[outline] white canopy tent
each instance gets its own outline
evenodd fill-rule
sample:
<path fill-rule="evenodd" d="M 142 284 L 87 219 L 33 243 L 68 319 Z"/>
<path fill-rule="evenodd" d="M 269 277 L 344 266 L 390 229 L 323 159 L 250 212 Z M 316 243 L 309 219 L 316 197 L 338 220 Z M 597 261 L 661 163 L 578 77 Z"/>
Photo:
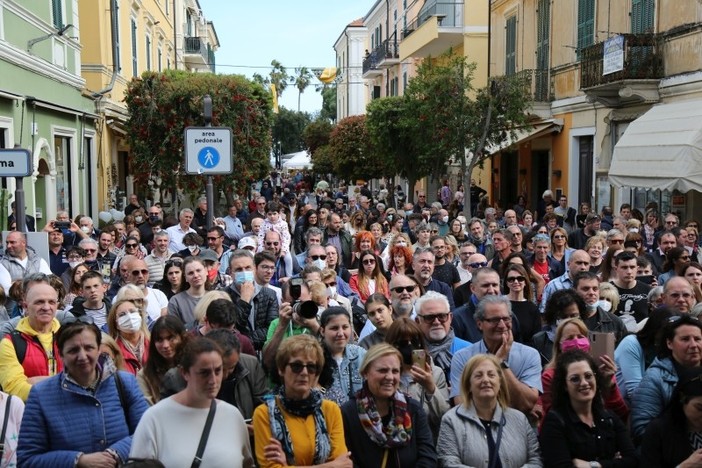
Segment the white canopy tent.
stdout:
<path fill-rule="evenodd" d="M 307 151 L 300 151 L 302 152 L 292 153 L 284 156 L 281 158 L 285 161 L 282 164 L 282 168 L 287 170 L 294 169 L 310 169 L 314 166 L 311 160 L 311 157 Z"/>
<path fill-rule="evenodd" d="M 633 187 L 686 192 L 691 190 L 702 191 L 702 100 L 689 100 L 685 101 L 656 105 L 630 124 L 614 148 L 609 175 L 609 180 L 613 185 L 621 187 Z"/>

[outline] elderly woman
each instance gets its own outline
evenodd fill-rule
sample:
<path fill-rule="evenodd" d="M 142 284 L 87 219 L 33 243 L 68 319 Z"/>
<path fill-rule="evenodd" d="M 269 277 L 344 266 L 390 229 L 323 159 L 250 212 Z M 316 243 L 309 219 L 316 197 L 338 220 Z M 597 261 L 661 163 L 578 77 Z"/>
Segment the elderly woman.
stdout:
<path fill-rule="evenodd" d="M 631 429 L 632 433 L 635 438 L 642 436 L 647 426 L 654 418 L 659 417 L 671 399 L 673 390 L 679 379 L 679 372 L 686 369 L 700 366 L 702 359 L 702 325 L 697 319 L 687 316 L 675 317 L 670 318 L 663 328 L 657 346 L 658 356 L 646 371 L 638 387 L 635 391 L 632 400 Z"/>
<path fill-rule="evenodd" d="M 553 407 L 546 416 L 540 436 L 540 442 L 545 466 L 551 467 L 600 468 L 604 466 L 621 467 L 638 467 L 638 461 L 635 450 L 624 425 L 618 417 L 603 406 L 602 388 L 608 385 L 608 381 L 598 370 L 598 365 L 590 355 L 578 349 L 562 353 L 556 362 L 553 384 Z"/>
<path fill-rule="evenodd" d="M 414 272 L 412 266 L 412 260 L 413 256 L 411 248 L 407 246 L 400 246 L 396 245 L 391 248 L 388 266 L 388 270 L 393 277 L 397 274 L 408 275 L 412 275 Z"/>
<path fill-rule="evenodd" d="M 389 466 L 399 468 L 434 468 L 437 464 L 437 457 L 431 432 L 424 412 L 418 402 L 399 391 L 403 358 L 401 353 L 394 346 L 384 343 L 370 347 L 361 366 L 361 374 L 364 379 L 363 388 L 349 401 L 342 406 L 345 442 L 353 455 L 354 466 L 368 468 L 379 468 Z"/>
<path fill-rule="evenodd" d="M 442 419 L 437 450 L 439 456 L 440 466 L 448 468 L 466 466 L 543 467 L 540 457 L 538 440 L 535 432 L 522 412 L 509 407 L 509 393 L 504 373 L 500 365 L 500 361 L 492 355 L 480 354 L 469 359 L 462 373 L 460 390 L 463 397 L 463 403 L 451 409 Z"/>
<path fill-rule="evenodd" d="M 426 414 L 435 440 L 438 435 L 441 419 L 449 408 L 449 393 L 445 372 L 432 361 L 422 330 L 416 322 L 406 317 L 401 317 L 394 321 L 387 331 L 385 341 L 395 347 L 402 354 L 402 372 L 400 378 L 400 391 L 419 402 Z"/>
<path fill-rule="evenodd" d="M 254 463 L 246 424 L 242 415 L 234 406 L 216 399 L 223 380 L 223 360 L 221 350 L 214 341 L 197 336 L 184 347 L 180 364 L 180 371 L 187 384 L 185 389 L 151 407 L 145 414 L 134 435 L 130 457 L 159 460 L 166 467 L 200 466 L 220 466 L 253 467 Z"/>
<path fill-rule="evenodd" d="M 275 363 L 283 384 L 275 397 L 255 410 L 253 418 L 256 458 L 261 468 L 276 468 L 289 465 L 302 466 L 318 466 L 346 468 L 353 466 L 344 439 L 344 432 L 340 409 L 336 403 L 324 399 L 322 392 L 316 389 L 318 377 L 325 362 L 323 351 L 317 340 L 307 335 L 297 335 L 284 340 L 276 352 Z"/>
<path fill-rule="evenodd" d="M 108 334 L 116 341 L 125 360 L 126 370 L 135 376 L 148 360 L 149 350 L 149 334 L 146 323 L 146 315 L 142 305 L 138 305 L 134 302 L 129 300 L 117 300 L 112 306 L 107 318 Z"/>
<path fill-rule="evenodd" d="M 17 453 L 18 466 L 77 467 L 117 467 L 128 459 L 133 434 L 142 416 L 148 407 L 133 375 L 116 370 L 110 358 L 100 354 L 101 332 L 98 327 L 81 319 L 63 324 L 57 334 L 56 342 L 64 364 L 63 372 L 34 385 L 27 402 L 20 431 Z"/>

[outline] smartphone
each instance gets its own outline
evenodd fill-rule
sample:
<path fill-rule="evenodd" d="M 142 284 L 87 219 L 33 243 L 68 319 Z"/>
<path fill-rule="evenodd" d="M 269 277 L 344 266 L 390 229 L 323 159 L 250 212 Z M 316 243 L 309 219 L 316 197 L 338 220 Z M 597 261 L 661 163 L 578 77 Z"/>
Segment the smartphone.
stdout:
<path fill-rule="evenodd" d="M 598 364 L 599 366 L 599 358 L 604 355 L 606 355 L 613 359 L 615 347 L 615 336 L 613 333 L 595 332 L 589 332 L 590 348 L 590 353 Z"/>
<path fill-rule="evenodd" d="M 636 280 L 648 285 L 650 285 L 652 284 L 654 279 L 653 275 L 643 275 L 639 276 L 636 276 Z"/>
<path fill-rule="evenodd" d="M 422 369 L 424 369 L 426 365 L 426 353 L 425 351 L 420 349 L 421 350 L 413 350 L 412 353 L 412 365 L 416 365 Z"/>

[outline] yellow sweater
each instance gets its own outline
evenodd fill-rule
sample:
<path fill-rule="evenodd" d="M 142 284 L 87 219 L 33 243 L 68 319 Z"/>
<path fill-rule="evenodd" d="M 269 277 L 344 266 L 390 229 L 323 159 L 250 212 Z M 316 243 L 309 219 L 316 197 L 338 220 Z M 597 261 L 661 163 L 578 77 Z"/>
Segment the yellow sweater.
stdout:
<path fill-rule="evenodd" d="M 315 443 L 315 435 L 316 431 L 313 414 L 305 418 L 292 415 L 281 408 L 290 435 L 295 456 L 295 462 L 297 466 L 310 466 L 314 463 Z M 344 436 L 342 415 L 339 406 L 332 401 L 322 400 L 322 409 L 326 422 L 328 434 L 330 438 L 331 453 L 327 462 L 347 453 Z M 264 454 L 264 449 L 270 442 L 272 436 L 270 426 L 268 408 L 265 403 L 256 408 L 253 418 L 256 457 L 261 468 L 278 468 L 283 465 L 266 460 Z"/>

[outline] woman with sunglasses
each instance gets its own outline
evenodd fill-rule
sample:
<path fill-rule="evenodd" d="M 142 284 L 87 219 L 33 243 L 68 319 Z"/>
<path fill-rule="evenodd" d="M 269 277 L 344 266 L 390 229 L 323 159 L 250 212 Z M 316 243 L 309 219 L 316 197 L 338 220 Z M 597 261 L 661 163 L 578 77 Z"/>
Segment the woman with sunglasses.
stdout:
<path fill-rule="evenodd" d="M 542 374 L 543 393 L 539 397 L 537 405 L 540 411 L 541 424 L 543 424 L 543 417 L 548 413 L 552 406 L 554 391 L 554 374 L 557 362 L 562 353 L 576 349 L 586 352 L 590 351 L 590 341 L 588 337 L 589 332 L 585 324 L 578 318 L 571 318 L 562 321 L 558 326 L 554 340 L 552 359 L 546 366 Z M 615 376 L 617 368 L 612 356 L 602 355 L 597 362 L 597 372 L 603 379 L 603 383 L 600 387 L 600 393 L 604 401 L 604 407 L 618 416 L 622 421 L 626 422 L 629 415 L 629 410 L 618 388 Z"/>
<path fill-rule="evenodd" d="M 349 286 L 360 298 L 363 303 L 374 293 L 379 292 L 390 298 L 389 292 L 388 281 L 381 271 L 379 259 L 371 250 L 365 250 L 360 253 L 359 260 L 360 265 L 357 273 L 352 275 L 350 279 Z"/>
<path fill-rule="evenodd" d="M 664 286 L 667 280 L 674 276 L 682 276 L 684 267 L 690 263 L 690 256 L 687 249 L 684 247 L 674 247 L 667 252 L 665 261 L 663 265 L 663 273 L 658 278 L 658 285 Z"/>
<path fill-rule="evenodd" d="M 528 273 L 522 265 L 514 264 L 506 265 L 502 278 L 504 278 L 504 288 L 507 292 L 507 296 L 512 304 L 512 311 L 518 318 L 522 342 L 528 344 L 532 342 L 532 337 L 541 330 L 542 326 L 541 321 L 541 315 L 536 305 L 532 300 L 532 295 L 531 286 L 527 281 L 528 277 Z"/>
<path fill-rule="evenodd" d="M 341 408 L 344 423 L 344 434 L 347 446 L 352 453 L 354 466 L 363 467 L 434 468 L 438 465 L 435 445 L 426 415 L 419 402 L 409 397 L 399 390 L 404 357 L 396 348 L 385 342 L 374 346 L 369 349 L 361 366 L 360 372 L 364 379 L 363 388 Z"/>
<path fill-rule="evenodd" d="M 155 288 L 163 292 L 169 300 L 176 294 L 180 292 L 183 281 L 183 258 L 175 257 L 168 260 L 165 264 L 163 278 L 160 282 L 155 285 Z"/>
<path fill-rule="evenodd" d="M 550 232 L 551 246 L 549 256 L 560 263 L 564 272 L 565 270 L 571 254 L 575 249 L 569 247 L 567 241 L 568 233 L 563 227 L 557 227 Z"/>
<path fill-rule="evenodd" d="M 130 457 L 158 460 L 166 467 L 201 466 L 227 466 L 252 468 L 254 464 L 248 430 L 241 412 L 233 406 L 216 398 L 222 385 L 224 366 L 221 348 L 212 340 L 197 336 L 184 346 L 179 366 L 181 376 L 187 383 L 184 389 L 173 395 L 160 401 L 146 411 L 134 435 Z M 208 421 L 211 429 L 207 435 L 204 449 L 200 452 L 199 445 Z"/>
<path fill-rule="evenodd" d="M 86 467 L 90 466 L 117 467 L 128 459 L 134 432 L 148 406 L 138 387 L 135 377 L 127 372 L 117 371 L 111 359 L 100 351 L 102 334 L 97 326 L 82 319 L 62 324 L 56 336 L 56 343 L 64 365 L 63 372 L 34 385 L 26 404 L 19 436 L 17 452 L 18 466 Z"/>
<path fill-rule="evenodd" d="M 647 428 L 643 438 L 641 459 L 646 461 L 646 466 L 651 468 L 674 467 L 695 467 L 702 466 L 702 448 L 699 441 L 702 434 L 702 418 L 700 410 L 702 406 L 702 368 L 696 368 L 688 371 L 682 376 L 675 389 L 671 403 L 661 417 L 653 421 Z"/>
<path fill-rule="evenodd" d="M 448 386 L 444 371 L 433 362 L 427 346 L 423 332 L 416 322 L 406 317 L 402 317 L 393 321 L 386 334 L 385 342 L 396 348 L 402 356 L 402 365 L 400 379 L 399 390 L 404 394 L 419 402 L 427 416 L 430 427 L 435 441 L 438 436 L 441 419 L 450 408 Z"/>
<path fill-rule="evenodd" d="M 360 256 L 362 251 L 370 251 L 377 254 L 375 240 L 371 232 L 367 231 L 361 231 L 356 234 L 355 241 L 355 250 L 352 257 L 351 269 L 361 269 L 361 265 Z"/>
<path fill-rule="evenodd" d="M 353 335 L 353 327 L 349 313 L 344 308 L 337 306 L 332 306 L 323 311 L 320 318 L 320 328 L 321 344 L 324 351 L 325 361 L 320 374 L 319 383 L 322 388 L 326 389 L 324 398 L 335 402 L 340 405 L 344 403 L 361 388 L 362 380 L 358 371 L 366 350 L 360 346 L 349 343 Z"/>
<path fill-rule="evenodd" d="M 147 326 L 146 314 L 143 308 L 143 302 L 138 306 L 133 300 L 119 299 L 113 303 L 107 318 L 107 325 L 109 334 L 117 343 L 124 357 L 126 370 L 135 376 L 148 360 L 149 352 L 149 334 Z"/>
<path fill-rule="evenodd" d="M 133 236 L 128 236 L 125 240 L 122 251 L 121 249 L 118 254 L 114 264 L 117 268 L 121 261 L 124 256 L 130 255 L 135 257 L 139 259 L 143 259 L 147 254 L 142 251 L 141 246 L 137 237 Z"/>
<path fill-rule="evenodd" d="M 577 349 L 562 353 L 556 361 L 553 379 L 553 407 L 547 414 L 540 435 L 540 442 L 544 466 L 553 467 L 600 468 L 604 466 L 612 467 L 633 468 L 638 466 L 638 458 L 625 426 L 616 414 L 606 409 L 603 404 L 603 390 L 608 384 L 608 379 L 598 371 L 598 366 L 594 359 L 584 351 Z"/>
<path fill-rule="evenodd" d="M 187 344 L 190 335 L 186 331 L 184 325 L 174 316 L 164 316 L 156 320 L 152 329 L 149 347 L 149 357 L 144 366 L 137 374 L 137 381 L 148 403 L 152 405 L 161 400 L 161 385 L 166 374 L 170 369 L 178 365 L 183 347 Z"/>
<path fill-rule="evenodd" d="M 308 335 L 297 335 L 285 339 L 276 352 L 275 361 L 277 371 L 283 382 L 277 394 L 254 411 L 253 421 L 256 457 L 260 468 L 277 468 L 288 465 L 303 466 L 322 466 L 332 468 L 349 468 L 353 465 L 344 438 L 344 429 L 339 406 L 334 402 L 324 399 L 321 391 L 317 389 L 318 377 L 325 363 L 324 353 L 318 341 Z"/>
<path fill-rule="evenodd" d="M 670 317 L 658 337 L 657 356 L 645 373 L 632 399 L 631 428 L 632 434 L 636 440 L 640 439 L 649 423 L 661 414 L 670 401 L 675 386 L 679 379 L 679 373 L 688 368 L 699 367 L 702 362 L 702 324 L 695 318 L 688 315 Z"/>
<path fill-rule="evenodd" d="M 493 466 L 534 468 L 543 466 L 539 452 L 539 445 L 537 435 L 524 414 L 517 410 L 509 407 L 509 391 L 506 378 L 497 358 L 488 354 L 479 354 L 469 360 L 463 370 L 460 381 L 463 403 L 450 410 L 442 420 L 437 449 L 442 467 Z"/>

